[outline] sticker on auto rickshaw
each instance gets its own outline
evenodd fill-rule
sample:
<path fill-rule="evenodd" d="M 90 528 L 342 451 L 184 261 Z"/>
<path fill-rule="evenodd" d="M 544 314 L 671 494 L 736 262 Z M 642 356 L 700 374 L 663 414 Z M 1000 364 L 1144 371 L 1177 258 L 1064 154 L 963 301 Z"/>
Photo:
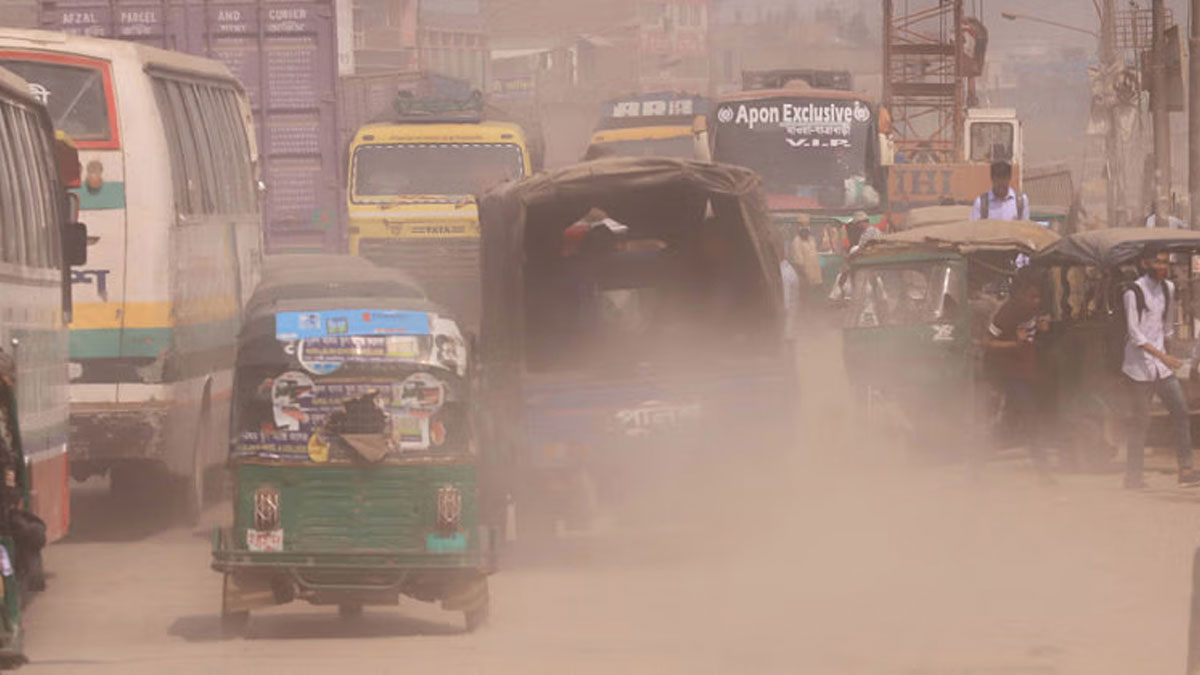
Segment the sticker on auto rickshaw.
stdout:
<path fill-rule="evenodd" d="M 246 529 L 246 539 L 247 549 L 252 552 L 279 552 L 283 551 L 283 545 L 284 531 L 281 529 L 266 531 L 261 531 L 253 529 Z"/>
<path fill-rule="evenodd" d="M 415 373 L 397 385 L 393 385 L 397 388 L 393 393 L 393 399 L 399 407 L 409 412 L 415 417 L 430 416 L 442 407 L 444 396 L 444 385 L 435 377 L 427 373 Z"/>
<path fill-rule="evenodd" d="M 239 456 L 258 456 L 318 462 L 341 458 L 327 428 L 335 416 L 346 416 L 347 407 L 368 400 L 372 402 L 366 409 L 377 411 L 381 426 L 376 433 L 383 433 L 394 452 L 428 450 L 432 446 L 452 445 L 457 435 L 465 432 L 466 424 L 460 418 L 462 411 L 446 404 L 456 402 L 453 392 L 446 383 L 429 373 L 413 373 L 399 383 L 389 380 L 315 379 L 296 371 L 289 371 L 263 383 L 259 389 L 270 396 L 270 413 L 263 410 L 261 419 L 237 435 L 234 452 Z M 255 407 L 249 407 L 240 414 L 254 415 Z"/>
<path fill-rule="evenodd" d="M 322 432 L 316 432 L 310 438 L 308 444 L 308 456 L 312 461 L 320 463 L 329 462 L 329 457 L 330 445 L 327 439 L 325 439 Z"/>
<path fill-rule="evenodd" d="M 283 312 L 276 314 L 276 338 L 281 341 L 291 341 L 330 337 L 397 334 L 410 335 L 429 335 L 431 331 L 431 322 L 429 313 L 413 311 L 358 309 L 346 310 L 331 310 L 315 312 Z"/>

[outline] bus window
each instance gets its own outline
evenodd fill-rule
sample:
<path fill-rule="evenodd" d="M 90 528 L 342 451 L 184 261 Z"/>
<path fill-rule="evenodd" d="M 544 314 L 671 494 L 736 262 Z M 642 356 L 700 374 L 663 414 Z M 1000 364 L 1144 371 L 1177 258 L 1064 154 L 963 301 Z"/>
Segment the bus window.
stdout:
<path fill-rule="evenodd" d="M 60 228 L 69 218 L 65 211 L 64 193 L 62 183 L 58 181 L 58 171 L 56 150 L 50 138 L 43 134 L 37 116 L 29 115 L 30 126 L 43 182 L 47 189 L 42 197 L 45 202 L 45 211 L 48 219 L 43 223 L 45 242 L 43 252 L 44 266 L 60 270 L 62 249 L 61 245 Z"/>
<path fill-rule="evenodd" d="M 78 141 L 111 141 L 113 136 L 105 85 L 105 72 L 101 67 L 40 61 L 26 60 L 15 54 L 0 54 L 0 65 L 10 70 L 30 83 L 34 93 L 49 110 L 54 127 L 66 133 Z"/>
<path fill-rule="evenodd" d="M 26 224 L 27 240 L 27 263 L 33 266 L 45 268 L 49 266 L 49 261 L 46 257 L 46 252 L 49 246 L 49 224 L 53 219 L 54 208 L 48 198 L 53 189 L 45 172 L 45 151 L 37 141 L 40 129 L 34 117 L 26 111 L 17 111 L 18 129 L 24 149 L 24 155 L 27 159 L 24 171 L 32 188 L 27 197 L 33 216 Z"/>
<path fill-rule="evenodd" d="M 232 142 L 232 131 L 229 127 L 224 110 L 219 105 L 217 99 L 221 92 L 212 87 L 198 85 L 197 90 L 202 119 L 206 122 L 218 182 L 216 195 L 218 211 L 222 213 L 244 212 L 238 183 L 242 180 L 239 169 L 239 164 L 234 158 L 235 148 Z"/>
<path fill-rule="evenodd" d="M 178 82 L 163 80 L 165 106 L 160 109 L 164 117 L 170 116 L 172 121 L 168 132 L 174 137 L 171 144 L 173 172 L 179 174 L 180 178 L 177 183 L 176 202 L 180 213 L 190 215 L 204 213 L 203 184 L 202 172 L 198 160 L 199 150 L 196 146 Z"/>
<path fill-rule="evenodd" d="M 209 134 L 210 120 L 206 120 L 200 111 L 199 94 L 200 86 L 190 83 L 178 83 L 181 99 L 184 104 L 189 123 L 187 127 L 191 134 L 196 151 L 195 160 L 200 170 L 200 181 L 203 204 L 203 213 L 208 214 L 221 212 L 217 173 L 213 161 L 215 144 Z"/>
<path fill-rule="evenodd" d="M 220 90 L 220 101 L 224 116 L 231 128 L 230 135 L 226 137 L 232 142 L 235 154 L 234 161 L 238 169 L 237 187 L 243 199 L 240 210 L 248 212 L 256 211 L 256 196 L 254 188 L 255 180 L 249 143 L 239 108 L 236 93 L 230 90 Z"/>
<path fill-rule="evenodd" d="M 21 218 L 18 201 L 19 191 L 16 185 L 16 175 L 19 170 L 15 152 L 0 153 L 0 217 L 4 226 L 0 235 L 0 259 L 10 261 L 16 246 L 15 233 L 15 225 Z M 14 147 L 8 136 L 4 119 L 4 113 L 0 110 L 0 147 Z"/>
<path fill-rule="evenodd" d="M 159 110 L 168 146 L 168 153 L 172 169 L 171 174 L 174 197 L 177 211 L 187 214 L 190 210 L 186 167 L 183 160 L 184 151 L 174 116 L 171 113 L 170 97 L 168 91 L 168 83 L 160 79 L 154 79 L 153 84 L 157 106 Z"/>
<path fill-rule="evenodd" d="M 27 262 L 27 242 L 28 236 L 26 228 L 29 221 L 34 217 L 28 197 L 32 189 L 25 169 L 19 161 L 16 168 L 14 185 L 17 192 L 18 217 L 15 227 L 11 228 L 14 236 L 13 246 L 9 251 L 8 261 L 20 264 Z M 3 118 L 6 147 L 15 148 L 18 156 L 25 156 L 21 139 L 17 124 L 17 111 L 12 108 L 4 108 Z"/>

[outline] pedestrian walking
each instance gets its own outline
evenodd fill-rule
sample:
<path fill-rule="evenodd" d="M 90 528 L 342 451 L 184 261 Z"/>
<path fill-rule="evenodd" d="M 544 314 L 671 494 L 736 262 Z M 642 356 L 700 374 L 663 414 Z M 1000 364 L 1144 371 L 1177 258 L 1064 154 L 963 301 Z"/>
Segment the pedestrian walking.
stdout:
<path fill-rule="evenodd" d="M 1157 395 L 1168 410 L 1176 442 L 1179 484 L 1200 484 L 1200 476 L 1194 470 L 1187 402 L 1181 385 L 1175 373 L 1184 362 L 1166 352 L 1165 339 L 1173 334 L 1173 323 L 1170 319 L 1171 304 L 1175 296 L 1174 284 L 1167 279 L 1170 257 L 1168 251 L 1147 247 L 1139 263 L 1142 274 L 1122 292 L 1122 300 L 1127 336 L 1122 367 L 1131 395 L 1132 415 L 1126 452 L 1125 487 L 1131 489 L 1143 488 L 1144 447 L 1152 397 Z"/>
<path fill-rule="evenodd" d="M 1049 327 L 1045 316 L 1041 315 L 1042 294 L 1035 276 L 1027 271 L 1017 276 L 1010 298 L 998 309 L 989 326 L 984 342 L 989 362 L 989 369 L 995 383 L 1004 394 L 1006 421 L 1013 436 L 1022 439 L 1028 449 L 1039 477 L 1046 482 L 1052 481 L 1045 449 L 1046 433 L 1040 394 L 1039 380 L 1042 374 L 1038 361 L 1039 332 L 1044 334 Z"/>

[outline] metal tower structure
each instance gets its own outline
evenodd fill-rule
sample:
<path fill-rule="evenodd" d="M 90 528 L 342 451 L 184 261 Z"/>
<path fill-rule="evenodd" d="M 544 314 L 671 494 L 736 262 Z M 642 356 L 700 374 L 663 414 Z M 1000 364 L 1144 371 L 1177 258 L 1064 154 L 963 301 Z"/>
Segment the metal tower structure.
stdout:
<path fill-rule="evenodd" d="M 960 160 L 969 73 L 964 58 L 965 29 L 962 0 L 884 0 L 883 101 L 891 116 L 896 149 L 915 162 L 949 163 Z"/>

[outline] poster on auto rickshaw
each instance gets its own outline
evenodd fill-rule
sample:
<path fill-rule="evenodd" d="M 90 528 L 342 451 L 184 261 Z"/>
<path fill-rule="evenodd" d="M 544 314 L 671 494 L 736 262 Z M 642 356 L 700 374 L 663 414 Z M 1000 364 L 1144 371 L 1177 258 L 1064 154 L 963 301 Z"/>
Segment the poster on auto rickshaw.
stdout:
<path fill-rule="evenodd" d="M 455 404 L 458 399 L 447 375 L 465 375 L 466 347 L 454 321 L 424 312 L 340 310 L 332 311 L 279 313 L 276 317 L 276 335 L 280 348 L 280 372 L 260 381 L 244 414 L 255 417 L 253 423 L 242 424 L 235 440 L 235 455 L 318 462 L 352 458 L 354 449 L 370 438 L 372 459 L 410 452 L 437 452 L 455 444 L 466 432 L 464 415 Z"/>

